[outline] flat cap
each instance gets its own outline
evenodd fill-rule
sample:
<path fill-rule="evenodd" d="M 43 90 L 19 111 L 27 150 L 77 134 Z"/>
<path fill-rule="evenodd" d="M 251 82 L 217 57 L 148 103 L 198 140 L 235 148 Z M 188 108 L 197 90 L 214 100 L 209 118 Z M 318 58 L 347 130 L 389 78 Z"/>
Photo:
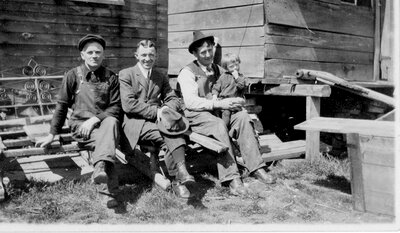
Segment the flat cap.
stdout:
<path fill-rule="evenodd" d="M 103 37 L 99 35 L 92 34 L 88 34 L 86 35 L 80 39 L 78 43 L 78 47 L 79 51 L 82 51 L 85 45 L 89 42 L 98 42 L 105 50 L 106 44 L 106 43 Z"/>

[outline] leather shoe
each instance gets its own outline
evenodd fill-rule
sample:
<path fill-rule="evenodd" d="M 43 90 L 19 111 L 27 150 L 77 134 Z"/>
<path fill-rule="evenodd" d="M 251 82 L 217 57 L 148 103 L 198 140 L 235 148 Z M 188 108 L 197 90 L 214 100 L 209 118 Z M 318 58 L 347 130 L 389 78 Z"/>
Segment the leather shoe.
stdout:
<path fill-rule="evenodd" d="M 193 176 L 189 174 L 186 168 L 186 166 L 184 162 L 181 162 L 177 164 L 178 170 L 176 176 L 177 182 L 178 180 L 181 184 L 185 184 L 191 182 L 195 182 L 195 180 Z"/>
<path fill-rule="evenodd" d="M 172 190 L 177 197 L 184 199 L 188 199 L 192 196 L 190 192 L 185 185 L 181 184 L 180 182 L 175 180 L 175 181 L 172 182 Z"/>
<path fill-rule="evenodd" d="M 247 194 L 247 190 L 244 186 L 243 183 L 240 178 L 235 178 L 230 182 L 229 186 L 231 194 L 237 196 L 242 196 Z"/>
<path fill-rule="evenodd" d="M 254 178 L 255 177 L 262 182 L 266 184 L 272 184 L 276 182 L 276 178 L 275 178 L 266 172 L 264 169 L 261 168 L 257 170 L 253 173 Z"/>
<path fill-rule="evenodd" d="M 107 183 L 108 179 L 108 176 L 106 171 L 107 167 L 107 165 L 106 161 L 100 161 L 96 163 L 94 169 L 92 176 L 94 183 L 99 184 L 103 183 Z"/>
<path fill-rule="evenodd" d="M 102 203 L 108 207 L 106 208 L 113 208 L 117 207 L 119 203 L 118 202 L 116 198 L 112 196 L 108 195 L 103 195 L 102 199 Z"/>

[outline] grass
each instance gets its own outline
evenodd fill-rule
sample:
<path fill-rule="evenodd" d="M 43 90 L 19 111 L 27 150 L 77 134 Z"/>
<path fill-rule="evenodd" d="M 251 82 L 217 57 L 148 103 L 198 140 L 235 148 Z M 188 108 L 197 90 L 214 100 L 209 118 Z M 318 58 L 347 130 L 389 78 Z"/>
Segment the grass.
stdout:
<path fill-rule="evenodd" d="M 395 219 L 389 216 L 357 212 L 353 210 L 349 179 L 350 166 L 348 159 L 338 159 L 327 155 L 321 156 L 310 162 L 303 159 L 287 160 L 279 162 L 270 168 L 272 174 L 278 178 L 276 184 L 266 185 L 250 177 L 245 178 L 245 185 L 252 191 L 245 198 L 230 196 L 228 188 L 221 186 L 213 174 L 196 174 L 197 186 L 190 188 L 197 198 L 187 201 L 178 199 L 172 194 L 152 186 L 151 182 L 143 177 L 130 184 L 121 184 L 120 207 L 108 210 L 102 202 L 102 196 L 97 193 L 94 185 L 90 183 L 90 179 L 74 180 L 63 180 L 53 184 L 49 183 L 30 181 L 21 186 L 13 185 L 10 192 L 12 198 L 0 204 L 0 223 L 34 223 L 113 224 L 229 224 L 235 223 L 248 224 L 317 223 L 390 223 Z"/>

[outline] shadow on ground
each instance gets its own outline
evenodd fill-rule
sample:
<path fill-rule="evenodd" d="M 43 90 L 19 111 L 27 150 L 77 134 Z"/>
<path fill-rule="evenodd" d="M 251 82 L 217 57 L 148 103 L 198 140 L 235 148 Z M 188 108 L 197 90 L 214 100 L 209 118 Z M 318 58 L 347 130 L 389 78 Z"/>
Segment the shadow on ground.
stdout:
<path fill-rule="evenodd" d="M 313 182 L 313 184 L 324 187 L 333 189 L 338 190 L 342 192 L 347 194 L 351 194 L 351 183 L 343 176 L 329 175 L 325 178 L 327 179 L 319 179 Z"/>

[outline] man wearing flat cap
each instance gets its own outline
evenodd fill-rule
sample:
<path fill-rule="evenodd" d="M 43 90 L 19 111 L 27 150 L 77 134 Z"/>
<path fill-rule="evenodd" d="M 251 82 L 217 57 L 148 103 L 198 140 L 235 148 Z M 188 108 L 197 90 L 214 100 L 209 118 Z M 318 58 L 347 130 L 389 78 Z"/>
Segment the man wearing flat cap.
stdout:
<path fill-rule="evenodd" d="M 218 65 L 213 63 L 214 55 L 214 46 L 215 44 L 213 35 L 206 35 L 199 31 L 193 32 L 193 40 L 188 49 L 190 53 L 194 55 L 196 59 L 183 68 L 178 76 L 178 83 L 186 109 L 184 113 L 190 123 L 191 130 L 198 133 L 215 138 L 229 147 L 227 152 L 218 156 L 218 172 L 221 183 L 229 185 L 231 193 L 235 195 L 244 195 L 247 191 L 243 185 L 238 169 L 232 147 L 230 137 L 237 140 L 244 163 L 250 174 L 265 183 L 272 183 L 276 180 L 268 174 L 264 169 L 265 165 L 261 156 L 251 119 L 247 113 L 241 109 L 245 100 L 238 97 L 219 100 L 212 99 L 212 89 L 220 75 L 224 73 L 223 68 Z M 222 110 L 220 109 L 237 110 L 232 115 L 228 127 L 222 119 L 214 115 L 214 110 Z"/>
<path fill-rule="evenodd" d="M 121 105 L 118 78 L 115 73 L 106 68 L 102 64 L 104 57 L 104 50 L 106 46 L 106 42 L 101 36 L 89 34 L 79 40 L 78 47 L 82 59 L 84 63 L 68 71 L 63 80 L 60 90 L 57 104 L 51 124 L 50 134 L 45 138 L 36 143 L 42 147 L 45 147 L 51 143 L 56 135 L 60 133 L 67 115 L 68 108 L 72 108 L 73 112 L 69 120 L 69 124 L 74 138 L 80 146 L 94 150 L 93 154 L 94 170 L 92 178 L 102 196 L 109 208 L 116 207 L 118 204 L 116 197 L 118 193 L 118 178 L 114 170 L 115 156 L 115 151 L 119 141 L 119 134 Z"/>
<path fill-rule="evenodd" d="M 137 144 L 149 144 L 166 151 L 164 159 L 170 176 L 174 178 L 172 184 L 172 188 L 175 194 L 180 198 L 189 198 L 192 196 L 186 185 L 195 182 L 194 177 L 189 174 L 186 168 L 185 159 L 185 147 L 186 143 L 182 135 L 189 127 L 188 121 L 178 112 L 182 111 L 181 101 L 170 86 L 168 78 L 154 67 L 156 60 L 156 46 L 151 40 L 142 40 L 137 45 L 135 56 L 139 62 L 134 66 L 120 71 L 119 75 L 122 107 L 125 114 L 122 126 L 123 132 L 121 136 L 121 147 L 123 151 L 129 154 L 134 150 Z"/>

